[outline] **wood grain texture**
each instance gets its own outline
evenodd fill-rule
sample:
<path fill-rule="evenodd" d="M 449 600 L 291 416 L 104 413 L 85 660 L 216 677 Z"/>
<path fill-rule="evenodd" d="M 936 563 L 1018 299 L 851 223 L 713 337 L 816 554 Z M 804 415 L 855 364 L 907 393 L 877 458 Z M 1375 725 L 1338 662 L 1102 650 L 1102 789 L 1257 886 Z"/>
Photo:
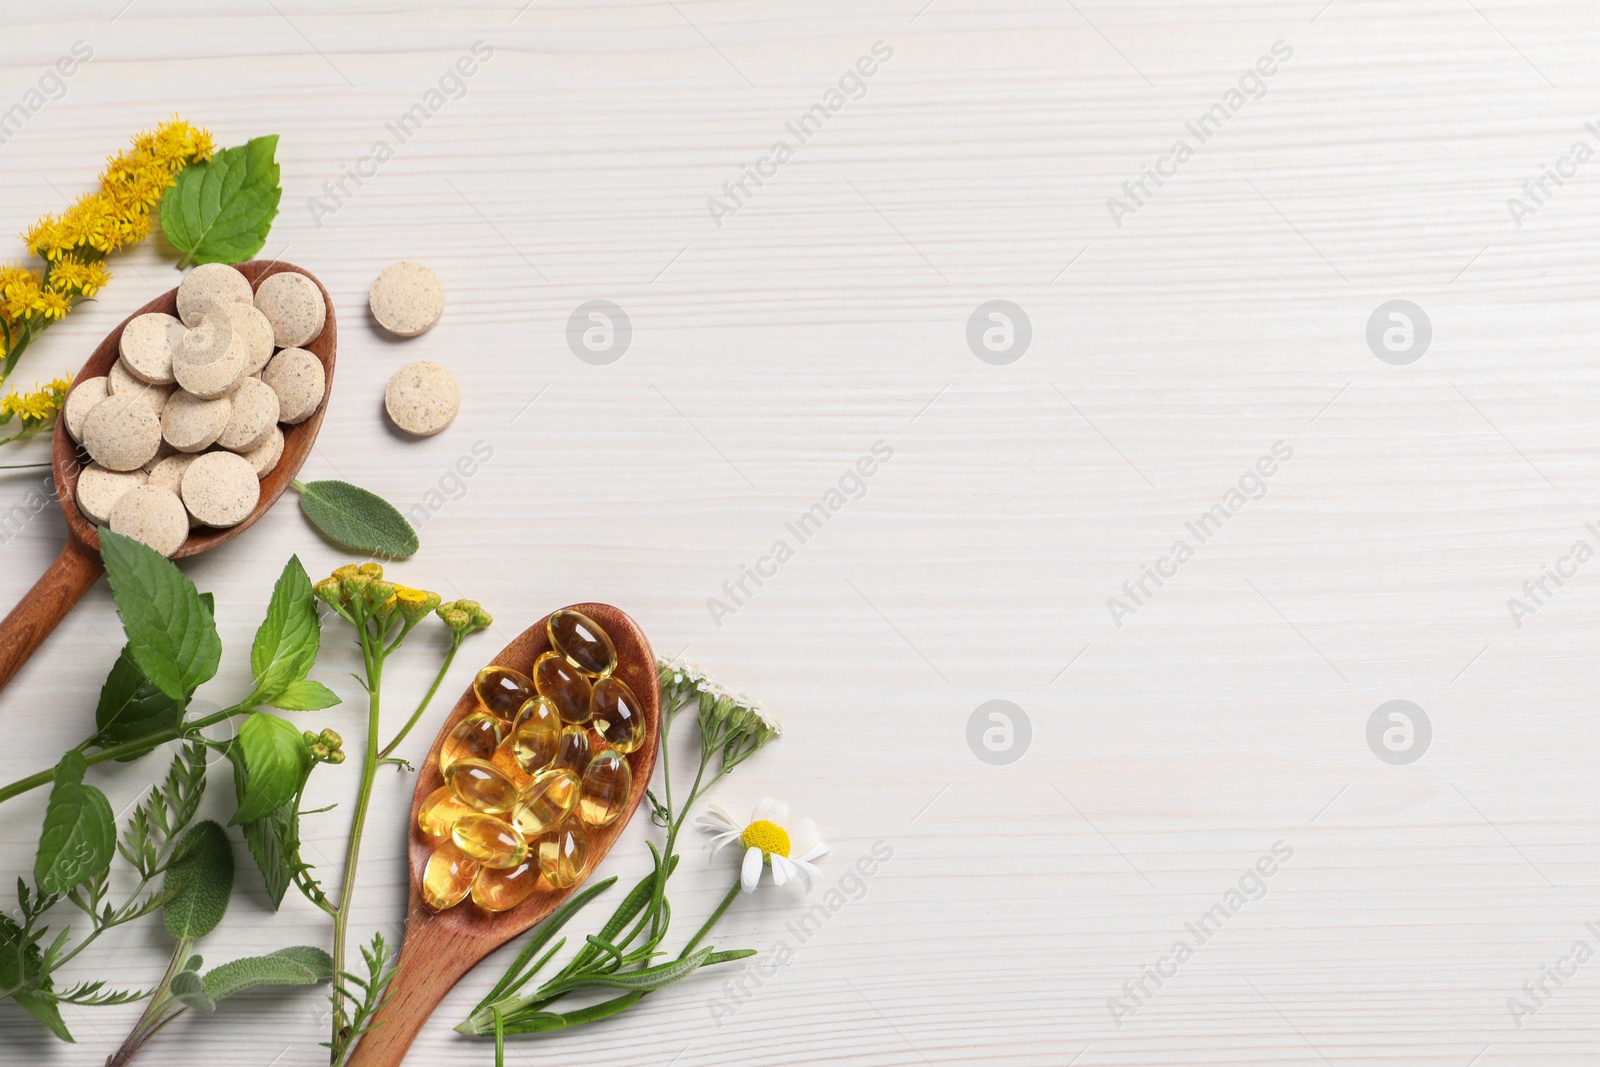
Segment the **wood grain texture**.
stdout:
<path fill-rule="evenodd" d="M 1518 1027 L 1506 1007 L 1597 920 L 1600 562 L 1586 562 L 1517 627 L 1506 605 L 1599 523 L 1599 160 L 1581 165 L 1518 227 L 1506 205 L 1600 120 L 1600 20 L 1576 0 L 1310 0 L 1306 3 L 898 0 L 394 3 L 216 5 L 75 0 L 6 9 L 0 102 L 17 101 L 77 39 L 96 55 L 0 149 L 5 234 L 74 198 L 127 135 L 176 109 L 227 144 L 278 132 L 286 195 L 267 250 L 316 272 L 342 315 L 340 382 L 306 471 L 376 490 L 415 516 L 423 547 L 396 578 L 483 602 L 498 619 L 490 651 L 560 603 L 622 603 L 665 654 L 683 651 L 784 718 L 786 735 L 717 790 L 735 814 L 766 793 L 817 819 L 832 847 L 822 885 L 743 897 L 718 927 L 718 948 L 757 947 L 772 970 L 686 982 L 588 1034 L 512 1043 L 507 1060 L 720 1067 L 766 1064 L 1284 1067 L 1589 1065 L 1600 1034 L 1600 964 L 1588 962 Z M 0 699 L 31 724 L 0 751 L 8 778 L 31 772 L 82 738 L 121 633 L 104 587 L 92 591 Z M 200 697 L 222 707 L 244 692 L 249 639 L 289 552 L 319 576 L 348 559 L 279 507 L 224 549 L 184 563 L 201 589 L 217 592 L 225 663 Z M 326 1026 L 316 994 L 260 995 L 169 1027 L 148 1052 L 160 1063 L 314 1067 Z M 24 383 L 74 369 L 114 323 L 174 282 L 169 259 L 147 246 L 119 259 L 102 298 L 52 329 L 19 369 Z M 352 934 L 397 933 L 406 908 L 409 776 L 380 775 Z M 1118 629 L 1106 607 L 1281 439 L 1295 456 Z M 1295 55 L 1119 228 L 1106 207 L 1281 39 Z M 1282 839 L 1295 854 L 1133 1017 L 1114 1022 L 1107 1007 Z M 297 900 L 272 914 L 241 853 L 240 896 L 202 948 L 209 962 L 328 937 L 324 917 Z M 719 227 L 707 207 L 882 39 L 895 55 Z M 369 327 L 366 291 L 383 266 L 407 258 L 432 266 L 448 291 L 444 318 L 427 336 L 397 343 Z M 406 441 L 383 422 L 383 383 L 414 358 L 444 362 L 461 381 L 463 412 L 444 435 Z M 50 1064 L 95 1063 L 121 1039 L 137 1008 L 69 1011 L 80 1046 L 58 1045 L 0 1006 L 0 1057 Z M 409 1063 L 487 1064 L 488 1048 L 449 1030 L 503 971 L 502 953 L 465 978 L 420 1034 Z M 0 605 L 19 598 L 61 549 L 62 521 L 44 509 L 5 528 Z M 1369 315 L 1391 298 L 1418 302 L 1433 321 L 1431 350 L 1407 368 L 1379 362 L 1364 338 Z M 1432 718 L 1433 746 L 1417 764 L 1390 767 L 1367 748 L 1368 717 L 1390 699 L 1412 699 Z M 1009 367 L 980 363 L 966 343 L 968 317 L 989 299 L 1011 299 L 1032 319 L 1032 347 Z M 580 361 L 567 346 L 568 317 L 594 298 L 625 307 L 635 330 L 625 357 L 606 367 Z M 1032 720 L 1028 754 L 1006 767 L 975 759 L 966 735 L 975 708 L 1010 699 Z M 73 972 L 130 986 L 152 982 L 170 948 L 159 929 L 129 931 Z M 308 857 L 336 872 L 356 774 L 314 778 Z M 299 721 L 361 737 L 356 654 L 333 628 L 317 673 L 346 703 Z M 720 899 L 733 870 L 689 854 L 675 880 L 674 913 L 683 938 Z M 437 663 L 422 643 L 390 663 L 386 733 L 399 728 Z M 30 795 L 0 817 L 0 870 L 28 871 L 45 798 Z M 404 141 L 389 131 L 480 39 L 494 54 Z M 640 877 L 648 829 L 636 818 L 597 874 Z M 96 770 L 119 811 L 156 772 L 147 761 Z M 0 524 L 39 493 L 41 478 L 0 476 Z M 788 529 L 833 490 L 848 501 L 802 540 Z M 847 477 L 878 440 L 893 451 L 868 477 Z M 445 686 L 460 692 L 483 653 L 467 648 Z M 842 905 L 794 932 L 831 888 Z M 226 776 L 206 810 L 226 816 Z"/>
<path fill-rule="evenodd" d="M 557 889 L 541 878 L 529 899 L 507 911 L 491 915 L 469 901 L 437 914 L 423 905 L 421 887 L 428 860 L 439 842 L 421 832 L 418 815 L 424 800 L 444 782 L 437 761 L 444 741 L 456 724 L 482 707 L 470 684 L 442 725 L 418 773 L 410 811 L 409 840 L 410 887 L 404 940 L 390 999 L 374 1021 L 376 1029 L 359 1043 L 350 1067 L 396 1067 L 439 1002 L 468 971 L 496 949 L 537 925 L 587 884 L 642 802 L 654 769 L 659 744 L 661 711 L 654 654 L 646 636 L 624 612 L 611 605 L 584 603 L 565 606 L 596 621 L 612 640 L 618 657 L 615 672 L 639 697 L 645 725 L 645 742 L 626 757 L 632 777 L 623 816 L 609 826 L 587 829 L 590 868 L 582 881 Z M 534 662 L 551 649 L 546 616 L 535 622 L 484 666 L 505 666 L 531 676 Z"/>

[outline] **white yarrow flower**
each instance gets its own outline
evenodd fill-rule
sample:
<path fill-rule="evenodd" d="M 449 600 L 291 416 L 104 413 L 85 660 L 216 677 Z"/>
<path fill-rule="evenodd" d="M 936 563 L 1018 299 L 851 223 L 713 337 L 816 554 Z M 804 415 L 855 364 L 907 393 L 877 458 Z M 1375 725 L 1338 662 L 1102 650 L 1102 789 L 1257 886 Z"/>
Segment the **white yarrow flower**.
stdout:
<path fill-rule="evenodd" d="M 798 874 L 809 891 L 820 872 L 813 861 L 830 851 L 810 819 L 788 823 L 788 805 L 764 797 L 754 808 L 749 822 L 741 825 L 723 809 L 714 805 L 708 808 L 708 814 L 698 817 L 695 824 L 711 838 L 709 845 L 713 855 L 737 841 L 745 849 L 741 865 L 741 885 L 744 892 L 752 892 L 758 886 L 763 868 L 770 865 L 774 885 L 782 886 Z"/>

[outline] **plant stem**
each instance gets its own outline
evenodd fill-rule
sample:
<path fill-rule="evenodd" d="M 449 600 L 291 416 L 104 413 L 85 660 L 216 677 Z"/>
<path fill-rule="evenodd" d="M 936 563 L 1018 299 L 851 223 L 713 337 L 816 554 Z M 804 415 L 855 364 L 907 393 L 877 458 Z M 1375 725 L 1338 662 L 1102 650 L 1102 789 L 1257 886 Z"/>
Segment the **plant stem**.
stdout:
<path fill-rule="evenodd" d="M 193 938 L 183 937 L 178 940 L 167 969 L 144 1011 L 123 1043 L 106 1062 L 107 1067 L 124 1067 L 157 1031 L 187 1009 L 180 1005 L 176 1011 L 166 1011 L 172 1001 L 170 983 L 193 948 Z"/>
<path fill-rule="evenodd" d="M 337 911 L 334 915 L 333 964 L 333 980 L 336 985 L 343 981 L 345 955 L 350 909 L 357 873 L 360 846 L 378 764 L 378 735 L 383 659 L 368 649 L 367 632 L 364 621 L 360 628 L 361 641 L 368 665 L 369 710 L 365 753 L 362 776 L 344 868 Z M 339 1012 L 333 1019 L 332 1048 L 339 1049 L 341 1040 Z"/>
<path fill-rule="evenodd" d="M 452 636 L 452 644 L 430 687 L 407 722 L 395 736 L 378 754 L 378 760 L 387 759 L 401 743 L 423 715 L 448 672 L 464 639 L 464 635 L 457 634 Z"/>
<path fill-rule="evenodd" d="M 85 757 L 86 764 L 92 765 L 151 750 L 162 744 L 185 737 L 197 731 L 225 720 L 249 708 L 244 705 L 238 705 L 195 720 L 158 731 L 134 740 L 103 748 Z M 53 767 L 13 782 L 0 789 L 0 803 L 53 781 L 55 771 Z"/>
<path fill-rule="evenodd" d="M 725 897 L 711 915 L 682 950 L 679 955 L 680 960 L 690 955 L 700 942 L 710 931 L 737 898 L 742 888 L 740 880 L 736 878 Z"/>

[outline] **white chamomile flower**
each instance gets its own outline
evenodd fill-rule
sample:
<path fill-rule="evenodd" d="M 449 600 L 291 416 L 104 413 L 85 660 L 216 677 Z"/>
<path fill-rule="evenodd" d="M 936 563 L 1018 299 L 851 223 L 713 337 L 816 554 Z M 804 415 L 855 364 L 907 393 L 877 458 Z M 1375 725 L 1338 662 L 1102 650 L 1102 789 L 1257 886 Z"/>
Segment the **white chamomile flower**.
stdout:
<path fill-rule="evenodd" d="M 788 805 L 765 797 L 755 807 L 748 823 L 740 825 L 723 809 L 713 805 L 695 823 L 711 839 L 709 846 L 714 854 L 737 841 L 744 849 L 740 879 L 743 892 L 752 892 L 757 887 L 764 866 L 771 866 L 773 883 L 781 887 L 799 873 L 808 891 L 820 873 L 813 861 L 829 852 L 812 820 L 788 823 Z"/>

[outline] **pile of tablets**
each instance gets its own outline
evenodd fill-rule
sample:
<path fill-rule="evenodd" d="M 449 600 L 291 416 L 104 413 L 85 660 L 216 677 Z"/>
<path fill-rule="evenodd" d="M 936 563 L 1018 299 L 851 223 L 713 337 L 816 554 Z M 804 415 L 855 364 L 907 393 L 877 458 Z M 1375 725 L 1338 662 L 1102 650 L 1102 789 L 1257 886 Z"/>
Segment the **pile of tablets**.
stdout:
<path fill-rule="evenodd" d="M 327 383 L 321 360 L 302 347 L 320 336 L 326 321 L 326 302 L 316 281 L 292 271 L 267 276 L 255 290 L 241 272 L 219 263 L 197 266 L 178 287 L 177 318 L 158 312 L 131 319 L 120 336 L 119 358 L 106 376 L 79 381 L 67 398 L 62 415 L 67 431 L 91 460 L 79 473 L 77 507 L 89 521 L 137 539 L 169 557 L 181 547 L 193 526 L 230 527 L 246 519 L 259 501 L 259 482 L 281 459 L 285 440 L 279 424 L 298 424 L 311 416 L 323 401 Z"/>

